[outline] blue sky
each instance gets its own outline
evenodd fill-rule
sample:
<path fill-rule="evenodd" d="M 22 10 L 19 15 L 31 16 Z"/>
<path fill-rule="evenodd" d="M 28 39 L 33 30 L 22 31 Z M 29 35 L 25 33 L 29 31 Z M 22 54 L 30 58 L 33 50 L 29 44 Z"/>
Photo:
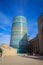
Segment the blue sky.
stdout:
<path fill-rule="evenodd" d="M 5 43 L 9 44 L 10 43 L 11 31 L 13 20 L 14 16 L 22 15 L 26 17 L 27 21 L 28 32 L 28 36 L 29 35 L 31 39 L 35 37 L 37 35 L 38 31 L 38 24 L 37 26 L 38 21 L 37 21 L 39 16 L 43 11 L 43 0 L 0 0 L 0 44 Z"/>

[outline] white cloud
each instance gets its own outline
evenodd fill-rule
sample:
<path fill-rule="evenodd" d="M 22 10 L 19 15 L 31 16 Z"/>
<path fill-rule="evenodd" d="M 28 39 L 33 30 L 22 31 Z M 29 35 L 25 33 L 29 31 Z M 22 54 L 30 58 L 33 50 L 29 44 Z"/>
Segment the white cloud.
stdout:
<path fill-rule="evenodd" d="M 0 19 L 2 24 L 10 25 L 9 24 L 11 25 L 11 21 L 10 17 L 9 17 L 4 14 L 0 12 Z"/>
<path fill-rule="evenodd" d="M 7 30 L 6 26 L 9 27 L 7 26 L 11 27 L 12 23 L 12 19 L 1 12 L 0 13 L 0 29 L 2 29 L 6 31 Z"/>
<path fill-rule="evenodd" d="M 10 44 L 10 35 L 6 35 L 2 33 L 0 33 L 0 37 L 1 35 L 0 40 L 0 44 L 5 43 Z"/>
<path fill-rule="evenodd" d="M 0 29 L 6 30 L 6 28 L 5 27 L 0 25 Z"/>

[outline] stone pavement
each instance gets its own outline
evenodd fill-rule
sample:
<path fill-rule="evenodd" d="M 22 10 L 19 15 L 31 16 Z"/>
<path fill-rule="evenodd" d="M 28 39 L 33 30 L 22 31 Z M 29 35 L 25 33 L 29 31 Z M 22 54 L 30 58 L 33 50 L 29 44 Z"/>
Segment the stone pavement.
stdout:
<path fill-rule="evenodd" d="M 43 58 L 41 57 L 40 57 L 34 56 L 8 56 L 10 57 L 5 57 L 0 60 L 0 65 L 43 65 L 43 59 L 41 59 L 40 58 L 41 58 Z M 36 59 L 38 58 L 39 59 Z"/>
<path fill-rule="evenodd" d="M 33 56 L 29 55 L 29 56 L 24 55 L 21 57 L 29 58 L 36 59 L 43 60 L 43 56 Z"/>

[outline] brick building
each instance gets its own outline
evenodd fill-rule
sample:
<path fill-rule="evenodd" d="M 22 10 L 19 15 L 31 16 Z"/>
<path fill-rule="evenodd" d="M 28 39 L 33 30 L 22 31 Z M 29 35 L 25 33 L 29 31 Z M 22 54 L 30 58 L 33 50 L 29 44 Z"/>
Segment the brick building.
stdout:
<path fill-rule="evenodd" d="M 38 33 L 35 38 L 29 41 L 29 49 L 31 55 L 32 53 L 32 56 L 34 52 L 36 56 L 37 54 L 42 55 L 43 55 L 43 13 L 39 16 L 38 21 Z"/>
<path fill-rule="evenodd" d="M 38 21 L 38 32 L 39 44 L 39 53 L 43 55 L 43 13 L 42 13 L 39 18 Z"/>

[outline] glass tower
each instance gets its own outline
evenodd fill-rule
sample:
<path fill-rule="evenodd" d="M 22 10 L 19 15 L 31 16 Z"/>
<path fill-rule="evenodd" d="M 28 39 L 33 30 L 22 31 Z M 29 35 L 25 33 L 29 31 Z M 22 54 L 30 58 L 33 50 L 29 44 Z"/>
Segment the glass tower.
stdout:
<path fill-rule="evenodd" d="M 11 40 L 10 46 L 11 46 L 17 49 L 17 53 L 26 53 L 27 51 L 28 44 L 27 37 L 27 25 L 26 18 L 23 16 L 16 16 L 13 21 L 12 27 Z"/>

